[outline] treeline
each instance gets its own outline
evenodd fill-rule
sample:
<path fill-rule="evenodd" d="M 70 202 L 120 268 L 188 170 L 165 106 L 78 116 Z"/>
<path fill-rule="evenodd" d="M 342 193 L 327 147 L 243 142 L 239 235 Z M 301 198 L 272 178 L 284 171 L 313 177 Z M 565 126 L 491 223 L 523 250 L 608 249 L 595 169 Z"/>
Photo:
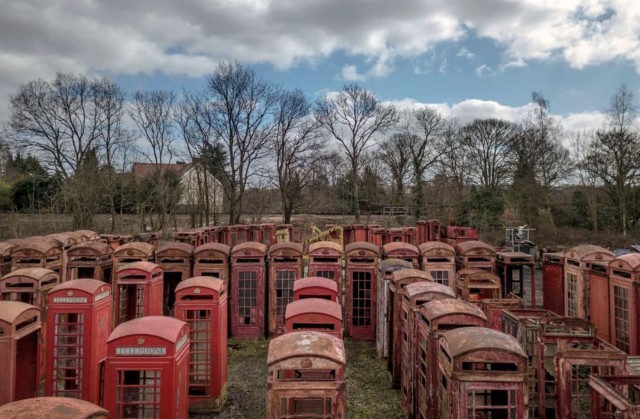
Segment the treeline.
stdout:
<path fill-rule="evenodd" d="M 2 209 L 20 211 L 64 211 L 73 213 L 75 228 L 91 227 L 93 213 L 111 212 L 114 229 L 118 213 L 137 213 L 155 229 L 167 228 L 185 191 L 178 175 L 166 165 L 182 160 L 194 163 L 196 197 L 188 207 L 194 224 L 218 222 L 218 212 L 229 213 L 229 223 L 239 223 L 244 215 L 279 211 L 287 223 L 295 212 L 354 214 L 358 223 L 362 211 L 380 211 L 383 206 L 407 207 L 415 217 L 454 221 L 484 228 L 498 227 L 507 222 L 554 228 L 567 226 L 627 233 L 640 219 L 638 183 L 640 152 L 636 102 L 625 85 L 611 96 L 605 125 L 593 132 L 566 133 L 549 112 L 549 104 L 541 93 L 533 93 L 531 112 L 522 120 L 477 119 L 466 124 L 446 117 L 430 106 L 406 111 L 380 101 L 375 94 L 353 83 L 348 85 L 313 102 L 299 90 L 287 90 L 260 77 L 253 69 L 236 63 L 221 63 L 198 91 L 139 90 L 127 95 L 113 80 L 59 73 L 53 81 L 34 80 L 21 85 L 9 100 L 10 117 L 3 132 L 0 201 Z M 224 208 L 217 207 L 207 192 L 219 181 L 224 193 Z M 147 162 L 153 169 L 142 177 L 131 174 L 132 162 Z"/>

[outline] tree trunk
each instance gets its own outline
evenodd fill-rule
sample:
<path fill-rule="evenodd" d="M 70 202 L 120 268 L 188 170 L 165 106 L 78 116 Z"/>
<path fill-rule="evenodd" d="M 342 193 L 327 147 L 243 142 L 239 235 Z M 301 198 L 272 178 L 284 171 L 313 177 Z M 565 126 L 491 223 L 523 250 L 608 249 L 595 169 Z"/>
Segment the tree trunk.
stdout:
<path fill-rule="evenodd" d="M 359 196 L 359 192 L 357 174 L 357 161 L 352 160 L 352 198 L 353 212 L 355 216 L 355 222 L 360 224 L 360 219 Z"/>

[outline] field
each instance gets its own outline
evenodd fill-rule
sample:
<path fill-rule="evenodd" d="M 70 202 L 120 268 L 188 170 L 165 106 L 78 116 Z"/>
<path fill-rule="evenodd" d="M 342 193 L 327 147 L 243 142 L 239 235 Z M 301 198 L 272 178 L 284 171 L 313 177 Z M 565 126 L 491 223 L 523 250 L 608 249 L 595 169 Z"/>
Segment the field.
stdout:
<path fill-rule="evenodd" d="M 347 368 L 346 372 L 347 390 L 347 418 L 386 419 L 401 418 L 400 397 L 399 391 L 392 389 L 386 369 L 386 361 L 378 358 L 373 343 L 345 339 L 347 354 Z M 215 418 L 265 418 L 265 403 L 267 370 L 266 363 L 269 340 L 243 340 L 229 339 L 229 364 L 228 369 L 229 397 L 223 411 Z M 197 419 L 211 416 L 204 416 L 192 416 Z"/>

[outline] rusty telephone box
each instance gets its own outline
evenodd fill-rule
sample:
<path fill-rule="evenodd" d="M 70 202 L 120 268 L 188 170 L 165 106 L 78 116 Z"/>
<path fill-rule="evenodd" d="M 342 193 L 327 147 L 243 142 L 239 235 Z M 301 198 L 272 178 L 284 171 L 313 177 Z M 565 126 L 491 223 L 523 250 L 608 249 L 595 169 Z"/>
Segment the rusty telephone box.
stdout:
<path fill-rule="evenodd" d="M 104 243 L 106 244 L 114 250 L 118 248 L 121 244 L 121 239 L 120 235 L 116 234 L 100 234 L 100 238 L 99 241 Z"/>
<path fill-rule="evenodd" d="M 265 337 L 265 306 L 266 276 L 267 270 L 265 264 L 267 249 L 265 244 L 254 242 L 237 244 L 231 251 L 231 283 L 230 287 L 231 301 L 231 327 L 230 331 L 232 337 L 249 338 Z"/>
<path fill-rule="evenodd" d="M 565 302 L 564 275 L 564 271 L 565 261 L 562 253 L 544 253 L 542 257 L 542 280 L 543 302 L 543 308 L 559 315 L 564 315 L 565 311 L 564 300 Z"/>
<path fill-rule="evenodd" d="M 99 240 L 100 238 L 99 234 L 96 232 L 92 230 L 88 230 L 84 229 L 86 230 L 76 230 L 71 232 L 76 241 L 76 243 L 87 241 Z"/>
<path fill-rule="evenodd" d="M 434 282 L 425 281 L 409 284 L 404 287 L 401 307 L 400 324 L 400 349 L 399 353 L 401 377 L 401 404 L 406 417 L 415 417 L 414 394 L 415 376 L 418 353 L 417 327 L 419 315 L 419 310 L 421 305 L 437 299 L 456 299 L 455 293 L 450 287 Z"/>
<path fill-rule="evenodd" d="M 420 269 L 420 253 L 417 247 L 409 243 L 399 242 L 391 242 L 382 246 L 381 251 L 383 259 L 390 259 L 392 258 L 401 259 L 411 263 L 414 269 Z"/>
<path fill-rule="evenodd" d="M 589 311 L 590 305 L 589 298 L 588 277 L 587 261 L 598 261 L 602 263 L 608 262 L 615 258 L 613 253 L 599 246 L 591 245 L 579 245 L 568 250 L 564 253 L 565 263 L 564 274 L 565 294 L 564 298 L 565 302 L 565 315 L 569 317 L 578 317 L 587 320 L 591 319 Z"/>
<path fill-rule="evenodd" d="M 337 286 L 340 299 L 343 293 L 342 270 L 342 264 L 343 250 L 341 245 L 337 243 L 328 241 L 320 241 L 309 244 L 308 255 L 309 259 L 308 264 L 308 271 L 307 276 L 317 276 L 327 278 L 335 281 Z"/>
<path fill-rule="evenodd" d="M 418 248 L 421 255 L 421 269 L 430 274 L 434 281 L 448 286 L 452 288 L 454 287 L 456 265 L 455 264 L 455 249 L 451 246 L 445 243 L 433 241 L 420 244 Z"/>
<path fill-rule="evenodd" d="M 106 342 L 111 331 L 110 322 L 112 314 L 112 298 L 111 285 L 94 279 L 76 279 L 59 284 L 51 290 L 48 296 L 48 315 L 47 340 L 49 347 L 46 353 L 45 396 L 67 397 L 85 400 L 96 404 L 100 403 L 100 374 L 106 354 Z"/>
<path fill-rule="evenodd" d="M 377 284 L 376 313 L 376 349 L 379 357 L 388 357 L 388 313 L 389 285 L 393 272 L 404 269 L 412 269 L 413 265 L 405 260 L 392 258 L 380 261 L 378 269 Z"/>
<path fill-rule="evenodd" d="M 209 243 L 198 247 L 194 251 L 194 259 L 193 276 L 207 276 L 216 278 L 221 280 L 228 284 L 230 247 L 222 243 Z"/>
<path fill-rule="evenodd" d="M 107 353 L 104 377 L 104 406 L 109 412 L 109 418 L 146 417 L 165 419 L 186 419 L 188 415 L 189 347 L 189 326 L 184 322 L 170 317 L 150 316 L 130 320 L 117 326 L 110 335 L 107 344 Z"/>
<path fill-rule="evenodd" d="M 336 282 L 329 279 L 321 277 L 304 277 L 306 278 L 301 278 L 294 282 L 293 289 L 293 301 L 310 298 L 320 298 L 339 303 L 337 288 Z"/>
<path fill-rule="evenodd" d="M 189 397 L 189 411 L 194 413 L 201 412 L 210 413 L 219 411 L 223 406 L 226 400 L 228 391 L 227 380 L 227 287 L 223 280 L 200 276 L 184 280 L 176 288 L 176 299 L 174 316 L 189 325 L 190 349 L 188 397 Z"/>
<path fill-rule="evenodd" d="M 1 277 L 12 271 L 11 270 L 12 262 L 12 257 L 11 257 L 13 250 L 18 246 L 8 242 L 0 242 L 0 277 Z"/>
<path fill-rule="evenodd" d="M 438 417 L 440 413 L 437 394 L 438 386 L 437 363 L 439 351 L 437 335 L 441 332 L 467 326 L 485 327 L 487 321 L 486 316 L 477 306 L 459 299 L 436 299 L 428 302 L 420 306 L 420 312 L 416 334 L 415 348 L 417 356 L 414 374 L 414 395 L 415 417 L 422 419 Z"/>
<path fill-rule="evenodd" d="M 134 262 L 120 266 L 115 275 L 114 304 L 114 323 L 116 326 L 130 320 L 147 316 L 157 316 L 162 315 L 163 311 L 162 305 L 163 297 L 162 269 L 154 263 L 150 262 Z"/>
<path fill-rule="evenodd" d="M 589 379 L 589 383 L 592 405 L 592 418 L 597 419 L 605 419 L 609 418 L 624 419 L 636 419 L 640 417 L 640 400 L 638 397 L 640 389 L 640 375 L 629 374 L 614 376 L 606 375 L 600 376 L 592 374 Z"/>
<path fill-rule="evenodd" d="M 455 247 L 456 253 L 456 266 L 457 270 L 476 268 L 494 274 L 496 273 L 496 252 L 494 248 L 486 243 L 475 240 L 471 240 L 457 243 Z"/>
<path fill-rule="evenodd" d="M 480 327 L 464 327 L 443 332 L 439 340 L 439 353 L 437 366 L 438 382 L 439 416 L 455 419 L 470 418 L 497 417 L 524 419 L 528 417 L 526 405 L 527 397 L 527 355 L 512 336 L 492 329 Z"/>
<path fill-rule="evenodd" d="M 345 281 L 345 293 L 346 335 L 352 339 L 363 340 L 374 340 L 376 333 L 376 324 L 377 292 L 376 287 L 377 283 L 376 276 L 379 257 L 379 247 L 367 242 L 354 242 L 345 247 L 346 270 Z"/>
<path fill-rule="evenodd" d="M 106 243 L 99 241 L 86 241 L 74 245 L 67 251 L 66 276 L 67 280 L 86 278 L 95 279 L 112 285 L 113 269 L 113 248 Z"/>
<path fill-rule="evenodd" d="M 458 270 L 457 275 L 455 290 L 458 297 L 466 301 L 477 303 L 483 299 L 498 299 L 500 295 L 500 280 L 498 276 L 481 269 L 471 268 Z"/>
<path fill-rule="evenodd" d="M 55 241 L 46 237 L 30 237 L 25 239 L 24 243 L 13 250 L 12 257 L 12 270 L 28 268 L 45 268 L 56 272 L 62 278 L 62 262 L 63 258 L 61 246 Z"/>
<path fill-rule="evenodd" d="M 535 266 L 534 256 L 529 254 L 520 252 L 498 252 L 496 255 L 496 270 L 501 280 L 501 298 L 507 298 L 508 294 L 513 294 L 524 300 L 530 300 L 530 307 L 535 308 L 536 304 L 535 293 L 536 295 Z M 530 286 L 530 296 L 525 295 L 525 281 L 529 280 Z"/>
<path fill-rule="evenodd" d="M 137 242 L 128 242 L 117 248 L 114 252 L 114 272 L 118 270 L 123 265 L 135 262 L 154 262 L 155 258 L 155 247 L 149 243 Z"/>
<path fill-rule="evenodd" d="M 172 315 L 175 301 L 175 287 L 182 281 L 188 278 L 192 277 L 192 259 L 194 250 L 194 246 L 187 243 L 175 242 L 165 242 L 158 245 L 156 249 L 155 260 L 162 270 L 163 274 L 163 315 Z"/>
<path fill-rule="evenodd" d="M 638 320 L 640 316 L 640 253 L 628 253 L 610 261 L 609 265 L 610 279 L 610 299 L 609 310 L 611 336 L 610 343 L 630 355 L 635 356 L 640 355 L 640 337 Z"/>
<path fill-rule="evenodd" d="M 51 419 L 108 419 L 108 411 L 95 404 L 82 400 L 74 399 L 63 397 L 38 397 L 34 398 L 25 399 L 0 406 L 0 417 L 15 419 L 31 419 L 37 417 Z"/>
<path fill-rule="evenodd" d="M 609 263 L 613 258 L 606 260 L 586 261 L 587 270 L 589 294 L 588 298 L 589 306 L 589 320 L 594 323 L 597 329 L 597 336 L 601 339 L 607 342 L 611 342 L 610 323 L 610 307 L 613 303 L 609 294 L 610 288 Z"/>
<path fill-rule="evenodd" d="M 401 321 L 403 290 L 407 285 L 419 282 L 434 282 L 428 273 L 415 269 L 407 269 L 393 272 L 391 275 L 391 280 L 389 284 L 389 291 L 387 303 L 387 347 L 388 351 L 387 366 L 390 375 L 392 386 L 396 388 L 400 386 L 401 376 Z"/>
<path fill-rule="evenodd" d="M 340 304 L 332 301 L 316 298 L 308 298 L 310 299 L 297 300 L 290 303 L 286 306 L 285 321 L 285 332 L 288 333 L 294 331 L 315 331 L 327 333 L 337 337 L 342 338 L 343 334 L 342 321 L 342 312 Z"/>
<path fill-rule="evenodd" d="M 266 404 L 266 417 L 271 419 L 304 417 L 308 418 L 341 419 L 346 418 L 346 390 L 345 375 L 346 355 L 343 340 L 323 332 L 303 331 L 288 333 L 273 339 L 269 345 L 267 361 L 268 370 Z"/>
<path fill-rule="evenodd" d="M 479 301 L 479 306 L 485 314 L 488 320 L 487 327 L 500 331 L 503 331 L 502 324 L 502 315 L 504 310 L 521 309 L 525 308 L 523 299 L 515 295 L 511 294 L 507 298 L 491 299 L 483 299 Z"/>
<path fill-rule="evenodd" d="M 33 305 L 17 301 L 0 301 L 0 360 L 0 377 L 0 405 L 36 396 L 38 390 L 40 377 L 40 347 L 39 343 L 41 327 L 40 309 Z"/>
<path fill-rule="evenodd" d="M 285 333 L 285 311 L 288 304 L 294 300 L 293 295 L 294 282 L 303 276 L 303 248 L 301 244 L 293 242 L 283 242 L 272 245 L 269 249 L 269 295 L 268 314 L 269 336 L 277 336 Z"/>

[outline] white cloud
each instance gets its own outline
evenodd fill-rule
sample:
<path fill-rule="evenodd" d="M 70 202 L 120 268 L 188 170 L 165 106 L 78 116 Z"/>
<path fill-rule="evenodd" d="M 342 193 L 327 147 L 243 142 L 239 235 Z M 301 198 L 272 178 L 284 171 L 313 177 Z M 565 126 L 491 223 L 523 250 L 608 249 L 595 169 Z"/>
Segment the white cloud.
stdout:
<path fill-rule="evenodd" d="M 487 76 L 493 74 L 493 71 L 491 67 L 485 64 L 483 64 L 475 68 L 475 73 L 477 77 L 482 78 Z"/>
<path fill-rule="evenodd" d="M 475 56 L 475 54 L 467 49 L 466 47 L 462 47 L 458 52 L 456 55 L 457 55 L 457 57 L 465 58 L 470 60 L 474 58 Z"/>
<path fill-rule="evenodd" d="M 357 67 L 354 65 L 346 65 L 342 68 L 341 73 L 339 78 L 346 81 L 363 81 L 367 78 L 365 75 L 358 73 Z"/>

